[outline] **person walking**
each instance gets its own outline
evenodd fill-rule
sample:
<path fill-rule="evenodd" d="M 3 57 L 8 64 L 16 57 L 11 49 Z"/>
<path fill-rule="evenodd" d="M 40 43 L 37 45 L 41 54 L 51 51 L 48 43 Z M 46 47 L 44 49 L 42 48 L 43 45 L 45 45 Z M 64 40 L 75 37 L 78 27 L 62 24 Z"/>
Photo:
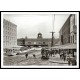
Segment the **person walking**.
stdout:
<path fill-rule="evenodd" d="M 72 60 L 72 66 L 78 65 L 77 64 L 75 55 Z"/>
<path fill-rule="evenodd" d="M 70 56 L 68 56 L 67 61 L 68 61 L 68 65 L 71 65 L 71 60 Z"/>
<path fill-rule="evenodd" d="M 25 54 L 27 60 L 28 55 L 29 54 Z"/>
<path fill-rule="evenodd" d="M 50 55 L 52 58 L 53 51 L 51 48 Z"/>
<path fill-rule="evenodd" d="M 66 54 L 64 50 L 63 52 L 63 56 L 64 62 L 66 59 Z"/>
<path fill-rule="evenodd" d="M 36 58 L 36 56 L 37 55 L 33 54 L 33 58 Z"/>

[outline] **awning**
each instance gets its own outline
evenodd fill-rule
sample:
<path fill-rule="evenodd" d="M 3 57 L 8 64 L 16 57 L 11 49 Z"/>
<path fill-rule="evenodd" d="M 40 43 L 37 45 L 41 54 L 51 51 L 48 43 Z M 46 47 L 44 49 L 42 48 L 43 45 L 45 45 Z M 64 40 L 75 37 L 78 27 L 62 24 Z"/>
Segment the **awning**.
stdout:
<path fill-rule="evenodd" d="M 77 45 L 75 44 L 64 44 L 66 45 L 62 45 L 51 47 L 54 49 L 77 49 Z"/>

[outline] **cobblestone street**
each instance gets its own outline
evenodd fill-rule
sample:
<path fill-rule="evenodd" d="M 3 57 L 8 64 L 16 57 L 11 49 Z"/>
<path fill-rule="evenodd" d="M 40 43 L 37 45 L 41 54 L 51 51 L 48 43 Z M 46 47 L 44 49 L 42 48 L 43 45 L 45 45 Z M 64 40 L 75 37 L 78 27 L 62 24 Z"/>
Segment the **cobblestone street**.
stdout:
<path fill-rule="evenodd" d="M 30 65 L 28 66 L 32 65 L 36 65 L 39 66 L 37 65 L 41 66 L 40 65 L 44 66 L 42 65 L 53 66 L 67 66 L 68 64 L 68 63 L 67 61 L 63 62 L 65 61 L 61 60 L 58 54 L 56 55 L 54 56 L 56 57 L 50 57 L 49 60 L 41 60 L 41 51 L 40 50 L 38 51 L 34 51 L 30 53 L 29 54 L 27 60 L 25 56 L 26 55 L 22 55 L 8 56 L 4 56 L 4 66 L 25 66 Z M 33 57 L 33 54 L 37 55 L 36 56 L 36 58 Z"/>

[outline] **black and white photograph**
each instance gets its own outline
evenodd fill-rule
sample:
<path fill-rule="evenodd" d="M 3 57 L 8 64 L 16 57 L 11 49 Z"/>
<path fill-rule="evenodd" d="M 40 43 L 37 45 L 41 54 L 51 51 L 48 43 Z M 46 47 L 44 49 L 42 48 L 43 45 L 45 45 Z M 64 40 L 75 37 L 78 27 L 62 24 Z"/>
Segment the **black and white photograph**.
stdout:
<path fill-rule="evenodd" d="M 79 66 L 79 13 L 77 12 L 1 12 L 1 68 L 78 68 Z"/>

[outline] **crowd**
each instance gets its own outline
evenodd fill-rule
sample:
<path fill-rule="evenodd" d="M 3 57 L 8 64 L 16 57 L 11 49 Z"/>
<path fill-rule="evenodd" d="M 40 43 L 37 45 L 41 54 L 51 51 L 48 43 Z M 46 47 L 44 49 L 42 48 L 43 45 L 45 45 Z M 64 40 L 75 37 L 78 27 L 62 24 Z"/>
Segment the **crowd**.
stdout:
<path fill-rule="evenodd" d="M 62 58 L 65 62 L 67 60 L 68 61 L 68 65 L 76 65 L 77 64 L 76 59 L 76 55 L 74 54 L 76 50 L 74 49 L 48 49 L 42 48 L 41 53 L 42 57 L 40 58 L 45 59 L 49 59 L 50 55 L 51 57 L 55 57 L 56 54 L 59 54 L 61 60 Z"/>

